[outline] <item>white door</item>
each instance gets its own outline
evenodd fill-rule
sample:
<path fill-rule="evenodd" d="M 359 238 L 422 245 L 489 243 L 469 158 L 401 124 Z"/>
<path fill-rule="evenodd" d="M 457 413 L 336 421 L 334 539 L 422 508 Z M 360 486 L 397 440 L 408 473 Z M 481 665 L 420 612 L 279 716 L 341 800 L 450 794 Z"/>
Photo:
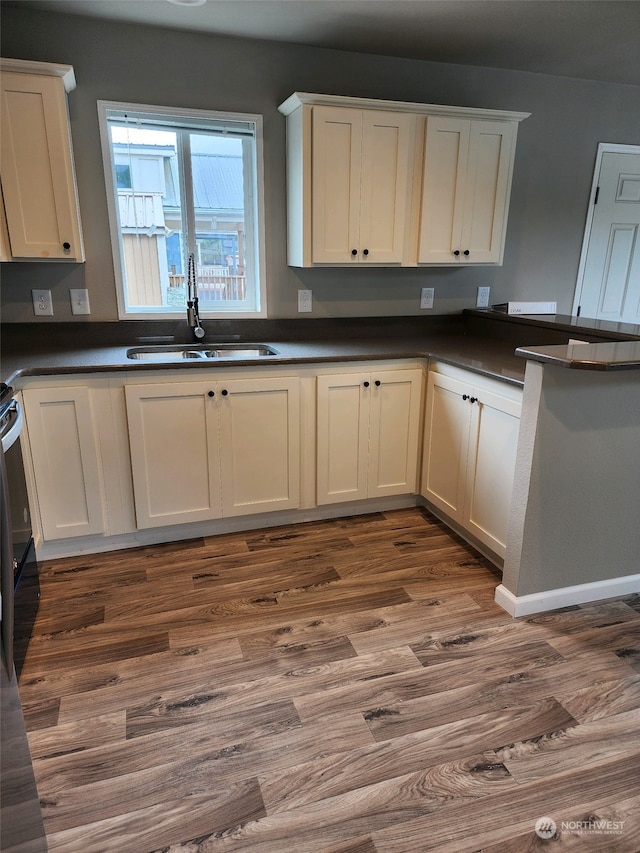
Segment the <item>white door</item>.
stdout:
<path fill-rule="evenodd" d="M 228 516 L 295 508 L 299 506 L 300 482 L 300 447 L 299 380 L 295 377 L 218 381 L 216 397 L 220 420 L 220 443 L 223 507 L 223 516 Z"/>
<path fill-rule="evenodd" d="M 517 126 L 513 123 L 496 121 L 472 121 L 467 172 L 467 185 L 464 209 L 465 213 L 460 248 L 463 252 L 459 256 L 461 263 L 497 263 L 501 262 L 508 200 L 513 146 Z"/>
<path fill-rule="evenodd" d="M 640 324 L 640 146 L 608 146 L 603 144 L 599 148 L 591 205 L 588 218 L 573 313 L 584 317 Z"/>
<path fill-rule="evenodd" d="M 415 493 L 417 485 L 417 469 L 422 381 L 422 371 L 418 369 L 409 370 L 379 371 L 372 373 L 371 386 L 370 435 L 369 448 L 368 497 Z"/>
<path fill-rule="evenodd" d="M 510 510 L 520 421 L 521 403 L 490 392 L 479 387 L 472 390 L 477 400 L 470 406 L 471 416 L 467 469 L 466 497 L 463 523 L 466 528 L 501 557 L 505 554 L 507 529 Z"/>
<path fill-rule="evenodd" d="M 367 498 L 368 458 L 371 381 L 369 374 L 319 375 L 317 382 L 317 501 L 319 505 Z"/>
<path fill-rule="evenodd" d="M 400 263 L 403 257 L 407 203 L 407 189 L 411 147 L 415 134 L 415 116 L 377 111 L 363 111 L 362 171 L 360 209 L 360 225 L 357 260 L 364 263 Z"/>
<path fill-rule="evenodd" d="M 44 538 L 49 541 L 104 532 L 104 521 L 98 447 L 93 421 L 89 389 L 85 387 L 72 386 L 67 388 L 28 389 L 24 391 L 24 404 Z"/>
<path fill-rule="evenodd" d="M 469 385 L 450 377 L 430 372 L 428 382 L 421 494 L 453 519 L 461 522 L 464 508 L 466 470 L 471 411 Z"/>
<path fill-rule="evenodd" d="M 359 261 L 358 246 L 361 170 L 362 110 L 328 107 L 314 107 L 312 114 L 312 261 L 316 263 L 332 263 L 341 264 Z"/>
<path fill-rule="evenodd" d="M 215 383 L 196 382 L 125 386 L 137 526 L 144 528 L 218 518 L 222 514 L 220 485 L 219 444 L 215 389 Z"/>
<path fill-rule="evenodd" d="M 467 175 L 467 165 L 470 137 L 470 122 L 465 119 L 438 117 L 428 117 L 427 122 L 425 148 L 418 263 L 452 264 L 458 263 L 461 250 L 463 215 Z"/>

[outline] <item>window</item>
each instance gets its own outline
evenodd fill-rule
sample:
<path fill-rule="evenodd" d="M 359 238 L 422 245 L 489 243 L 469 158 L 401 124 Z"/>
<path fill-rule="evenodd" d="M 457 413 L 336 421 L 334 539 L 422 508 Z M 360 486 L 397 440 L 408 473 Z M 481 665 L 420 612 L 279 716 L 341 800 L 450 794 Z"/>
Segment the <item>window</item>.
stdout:
<path fill-rule="evenodd" d="M 186 310 L 186 280 L 188 255 L 193 253 L 196 261 L 200 317 L 265 315 L 263 275 L 261 132 L 261 116 L 185 110 L 107 102 L 98 102 L 120 318 L 183 317 Z"/>

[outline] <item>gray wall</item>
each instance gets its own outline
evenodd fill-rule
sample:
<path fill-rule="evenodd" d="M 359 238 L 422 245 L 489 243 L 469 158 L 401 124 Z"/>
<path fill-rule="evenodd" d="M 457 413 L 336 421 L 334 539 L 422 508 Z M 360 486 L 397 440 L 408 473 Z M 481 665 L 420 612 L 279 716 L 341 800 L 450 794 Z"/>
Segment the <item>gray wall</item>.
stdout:
<path fill-rule="evenodd" d="M 638 370 L 625 370 L 606 372 L 570 369 L 528 361 L 512 502 L 502 585 L 519 597 L 567 587 L 637 575 L 640 571 L 640 458 L 638 447 L 640 392 Z M 599 597 L 606 598 L 606 588 Z"/>
<path fill-rule="evenodd" d="M 417 315 L 421 286 L 436 287 L 436 313 L 447 313 L 474 306 L 476 286 L 491 285 L 491 302 L 513 299 L 557 300 L 559 313 L 570 313 L 597 145 L 601 142 L 640 144 L 640 88 L 501 70 L 400 59 L 165 30 L 11 7 L 2 11 L 2 56 L 73 64 L 78 86 L 69 99 L 87 262 L 81 266 L 27 263 L 2 264 L 2 317 L 5 322 L 34 321 L 30 292 L 33 287 L 53 290 L 55 321 L 76 319 L 70 313 L 68 288 L 88 287 L 93 320 L 117 320 L 117 311 L 96 106 L 97 99 L 258 113 L 264 115 L 264 133 L 268 308 L 270 317 L 296 317 L 297 288 L 313 289 L 315 317 Z M 365 269 L 297 270 L 286 267 L 285 188 L 285 120 L 276 107 L 295 90 L 531 112 L 532 116 L 520 125 L 504 266 L 496 268 L 375 270 Z"/>

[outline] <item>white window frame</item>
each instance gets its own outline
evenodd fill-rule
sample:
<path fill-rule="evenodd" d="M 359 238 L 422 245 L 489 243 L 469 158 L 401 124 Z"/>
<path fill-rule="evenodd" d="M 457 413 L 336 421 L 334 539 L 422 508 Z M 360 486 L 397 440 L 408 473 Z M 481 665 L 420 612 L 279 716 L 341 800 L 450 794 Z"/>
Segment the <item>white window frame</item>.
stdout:
<path fill-rule="evenodd" d="M 174 311 L 158 310 L 152 307 L 144 310 L 134 311 L 127 309 L 117 208 L 117 192 L 110 139 L 108 116 L 110 111 L 128 111 L 134 113 L 147 112 L 151 114 L 166 116 L 168 121 L 182 118 L 192 121 L 202 120 L 204 126 L 210 121 L 249 122 L 255 124 L 255 184 L 256 196 L 253 207 L 256 220 L 255 229 L 257 244 L 254 257 L 247 260 L 247 265 L 255 266 L 259 284 L 255 289 L 256 310 L 200 310 L 200 319 L 241 319 L 267 317 L 267 300 L 265 250 L 263 133 L 263 117 L 259 114 L 235 113 L 98 100 L 97 104 L 105 180 L 119 320 L 135 320 L 184 319 L 186 311 Z"/>

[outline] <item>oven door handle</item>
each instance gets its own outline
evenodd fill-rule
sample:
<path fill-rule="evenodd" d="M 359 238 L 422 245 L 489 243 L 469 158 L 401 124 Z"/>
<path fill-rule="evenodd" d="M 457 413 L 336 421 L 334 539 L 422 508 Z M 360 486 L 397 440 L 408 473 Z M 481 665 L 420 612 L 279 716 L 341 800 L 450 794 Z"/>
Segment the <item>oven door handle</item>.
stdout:
<path fill-rule="evenodd" d="M 18 438 L 22 430 L 24 423 L 24 419 L 22 407 L 18 400 L 14 400 L 9 411 L 14 415 L 13 422 L 8 430 L 2 436 L 1 442 L 3 452 L 7 452 L 13 445 Z"/>

